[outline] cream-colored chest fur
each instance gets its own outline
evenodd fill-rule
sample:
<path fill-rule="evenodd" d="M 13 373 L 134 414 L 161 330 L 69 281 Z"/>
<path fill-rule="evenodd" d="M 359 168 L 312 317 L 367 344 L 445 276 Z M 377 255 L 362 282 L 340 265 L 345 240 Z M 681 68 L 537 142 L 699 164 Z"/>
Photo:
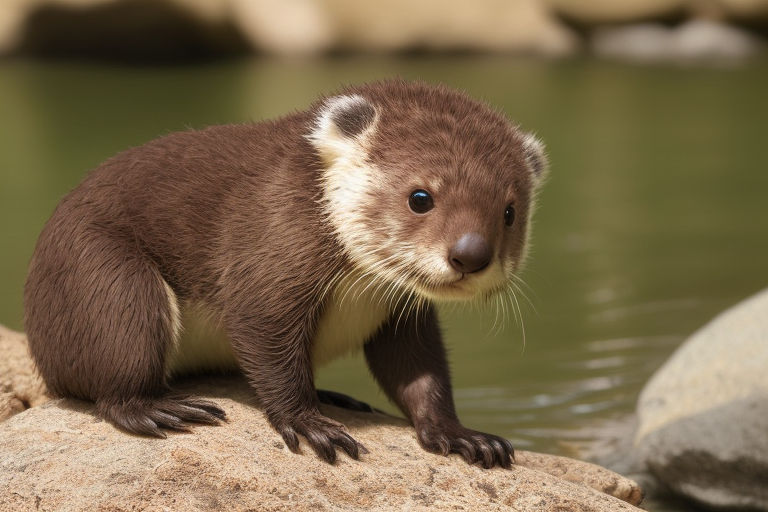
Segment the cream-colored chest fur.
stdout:
<path fill-rule="evenodd" d="M 227 371 L 236 370 L 238 366 L 229 340 L 222 327 L 204 307 L 198 306 L 186 308 L 182 315 L 178 317 L 179 324 L 174 345 L 171 350 L 167 362 L 170 375 L 180 375 L 204 371 Z"/>
<path fill-rule="evenodd" d="M 358 349 L 369 339 L 389 316 L 391 309 L 383 299 L 381 291 L 368 280 L 355 278 L 346 278 L 333 290 L 317 326 L 312 355 L 315 366 L 320 366 L 348 353 Z"/>
<path fill-rule="evenodd" d="M 361 348 L 365 341 L 377 330 L 390 314 L 390 309 L 382 299 L 382 293 L 367 280 L 355 275 L 342 280 L 332 291 L 319 321 L 312 345 L 312 358 L 315 366 L 326 364 L 336 358 Z M 177 317 L 177 334 L 175 343 L 169 354 L 167 369 L 172 376 L 206 370 L 233 370 L 237 368 L 237 362 L 228 340 L 221 327 L 216 325 L 205 312 L 204 308 L 196 307 L 185 311 L 183 315 L 184 333 L 180 332 L 181 316 Z M 172 308 L 176 309 L 174 296 L 168 294 L 172 299 Z"/>

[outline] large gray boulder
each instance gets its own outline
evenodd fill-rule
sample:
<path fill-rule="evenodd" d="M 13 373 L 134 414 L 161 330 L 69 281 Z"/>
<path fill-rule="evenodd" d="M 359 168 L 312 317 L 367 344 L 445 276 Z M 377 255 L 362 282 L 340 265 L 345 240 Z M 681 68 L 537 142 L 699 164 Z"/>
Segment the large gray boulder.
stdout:
<path fill-rule="evenodd" d="M 318 459 L 304 444 L 300 455 L 291 453 L 268 423 L 262 411 L 252 403 L 252 392 L 241 378 L 204 378 L 179 385 L 182 390 L 212 398 L 226 410 L 230 421 L 217 427 L 196 427 L 192 433 L 171 434 L 164 441 L 129 435 L 94 417 L 91 404 L 70 400 L 54 400 L 16 413 L 0 424 L 0 510 L 267 510 L 274 511 L 331 510 L 482 510 L 606 512 L 611 511 L 636 511 L 643 494 L 634 482 L 599 466 L 561 457 L 524 452 L 517 453 L 517 463 L 511 470 L 487 470 L 468 465 L 457 456 L 445 457 L 426 453 L 418 446 L 413 429 L 402 420 L 383 414 L 356 413 L 334 408 L 324 409 L 327 414 L 347 425 L 352 435 L 371 451 L 356 462 L 341 454 L 333 467 Z M 22 358 L 26 351 L 24 335 L 0 329 L 0 348 L 14 355 L 25 373 L 32 366 Z M 27 396 L 27 389 L 40 389 L 40 382 L 33 379 L 11 389 L 10 394 Z M 10 376 L 16 370 L 3 365 L 0 356 L 0 372 Z"/>
<path fill-rule="evenodd" d="M 687 340 L 652 378 L 641 393 L 638 406 L 639 425 L 636 440 L 636 447 L 640 458 L 662 483 L 678 493 L 705 504 L 718 507 L 749 507 L 768 511 L 768 289 L 723 313 Z"/>

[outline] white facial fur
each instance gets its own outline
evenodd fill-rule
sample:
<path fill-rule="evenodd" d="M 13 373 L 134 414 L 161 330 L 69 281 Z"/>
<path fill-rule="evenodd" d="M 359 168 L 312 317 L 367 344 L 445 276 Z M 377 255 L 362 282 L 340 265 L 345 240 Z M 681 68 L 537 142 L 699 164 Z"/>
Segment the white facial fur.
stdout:
<path fill-rule="evenodd" d="M 330 99 L 318 118 L 315 128 L 309 135 L 310 140 L 317 150 L 326 167 L 322 177 L 324 194 L 322 198 L 324 209 L 337 235 L 353 261 L 362 268 L 368 268 L 377 263 L 366 249 L 377 243 L 368 230 L 359 227 L 364 225 L 363 213 L 367 196 L 377 175 L 377 171 L 368 160 L 367 152 L 368 142 L 377 122 L 377 118 L 361 133 L 352 137 L 345 136 L 332 121 L 335 110 L 347 108 L 358 102 L 365 102 L 365 98 L 355 96 L 338 96 Z"/>
<path fill-rule="evenodd" d="M 395 262 L 382 263 L 381 258 L 375 251 L 384 243 L 390 244 L 390 254 L 398 254 L 399 263 L 416 266 L 433 275 L 442 274 L 450 269 L 440 254 L 423 246 L 418 248 L 407 241 L 383 240 L 366 227 L 363 213 L 371 199 L 370 191 L 378 187 L 381 173 L 368 159 L 369 141 L 376 128 L 378 117 L 360 134 L 351 137 L 344 135 L 332 120 L 337 110 L 353 107 L 357 102 L 366 102 L 364 98 L 353 95 L 335 97 L 328 100 L 318 119 L 315 127 L 309 137 L 326 166 L 322 177 L 324 194 L 322 200 L 325 211 L 338 237 L 349 256 L 358 269 L 371 277 L 384 276 L 385 280 L 394 284 L 387 298 L 391 301 L 396 300 L 412 287 L 391 269 Z M 394 232 L 396 220 L 383 215 L 380 221 L 386 226 L 391 223 L 389 231 Z M 373 285 L 378 293 L 382 293 L 382 284 L 381 280 Z"/>

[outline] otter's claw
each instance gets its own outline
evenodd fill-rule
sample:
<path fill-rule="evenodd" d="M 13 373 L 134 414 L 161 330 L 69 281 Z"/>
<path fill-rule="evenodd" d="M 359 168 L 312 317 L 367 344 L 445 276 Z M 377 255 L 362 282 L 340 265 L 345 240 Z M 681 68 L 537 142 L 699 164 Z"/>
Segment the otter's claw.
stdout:
<path fill-rule="evenodd" d="M 341 447 L 351 458 L 358 460 L 360 453 L 368 453 L 367 449 L 348 434 L 342 424 L 321 415 L 317 413 L 288 421 L 277 428 L 289 449 L 296 454 L 299 450 L 299 442 L 298 435 L 304 436 L 317 455 L 327 462 L 333 464 L 336 460 L 336 447 Z"/>
<path fill-rule="evenodd" d="M 497 465 L 508 469 L 514 461 L 514 449 L 511 443 L 507 440 L 498 436 L 467 429 L 460 425 L 445 426 L 423 425 L 417 427 L 417 436 L 422 447 L 428 451 L 445 455 L 456 453 L 460 455 L 470 464 L 479 463 L 485 468 L 490 468 Z"/>

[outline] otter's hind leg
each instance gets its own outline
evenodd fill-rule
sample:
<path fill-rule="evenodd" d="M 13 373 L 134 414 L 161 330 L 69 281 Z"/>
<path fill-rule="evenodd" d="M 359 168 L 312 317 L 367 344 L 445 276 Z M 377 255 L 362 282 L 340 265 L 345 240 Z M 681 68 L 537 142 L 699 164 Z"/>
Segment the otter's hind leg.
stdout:
<path fill-rule="evenodd" d="M 114 240 L 102 233 L 84 230 L 69 236 L 48 237 L 43 234 L 32 260 L 25 293 L 27 330 L 31 352 L 49 389 L 53 394 L 95 401 L 98 413 L 120 428 L 134 433 L 164 437 L 163 428 L 179 430 L 186 428 L 186 423 L 215 423 L 224 418 L 224 412 L 213 403 L 195 398 L 169 396 L 166 380 L 166 357 L 176 334 L 178 318 L 174 296 L 154 264 L 130 243 Z"/>

